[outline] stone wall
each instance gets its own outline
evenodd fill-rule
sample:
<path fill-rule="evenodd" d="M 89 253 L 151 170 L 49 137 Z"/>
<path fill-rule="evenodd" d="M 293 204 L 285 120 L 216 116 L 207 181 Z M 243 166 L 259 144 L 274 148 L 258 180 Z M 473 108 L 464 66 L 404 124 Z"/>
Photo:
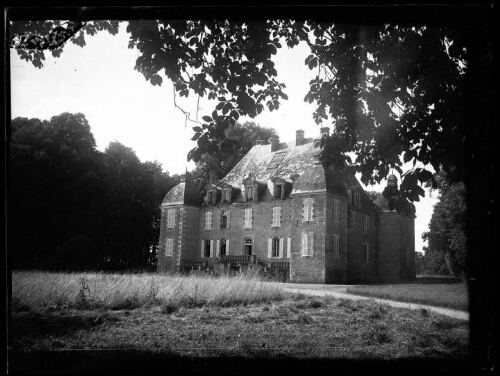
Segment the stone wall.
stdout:
<path fill-rule="evenodd" d="M 326 207 L 325 230 L 326 235 L 325 240 L 325 264 L 326 272 L 325 283 L 345 283 L 347 276 L 346 270 L 347 260 L 347 197 L 336 195 L 328 193 L 326 197 Z M 335 199 L 339 201 L 339 222 L 334 221 L 334 213 L 333 208 Z M 337 259 L 334 255 L 334 235 L 339 235 L 339 256 Z"/>
<path fill-rule="evenodd" d="M 379 213 L 379 220 L 378 230 L 379 246 L 378 258 L 379 268 L 379 280 L 382 282 L 396 282 L 401 280 L 401 256 L 403 244 L 401 243 L 402 237 L 402 225 L 401 216 L 395 212 L 389 213 Z"/>

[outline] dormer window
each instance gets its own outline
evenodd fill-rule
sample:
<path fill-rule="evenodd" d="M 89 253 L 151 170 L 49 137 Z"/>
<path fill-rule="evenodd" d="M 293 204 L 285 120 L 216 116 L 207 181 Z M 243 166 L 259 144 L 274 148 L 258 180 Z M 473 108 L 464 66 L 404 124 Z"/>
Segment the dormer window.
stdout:
<path fill-rule="evenodd" d="M 361 205 L 361 200 L 360 193 L 356 193 L 358 192 L 354 193 L 354 204 L 356 207 L 360 207 Z"/>
<path fill-rule="evenodd" d="M 207 195 L 207 204 L 212 205 L 218 204 L 217 203 L 217 191 L 214 189 L 210 189 L 212 190 L 208 190 Z"/>
<path fill-rule="evenodd" d="M 231 195 L 232 191 L 231 188 L 224 188 L 222 192 L 222 202 L 225 203 L 230 203 L 231 199 Z"/>
<path fill-rule="evenodd" d="M 274 185 L 274 195 L 273 195 L 275 199 L 283 199 L 284 193 L 284 185 L 283 183 L 279 183 Z"/>
<path fill-rule="evenodd" d="M 254 189 L 253 185 L 247 185 L 245 188 L 245 200 L 248 201 L 253 201 L 254 199 Z"/>

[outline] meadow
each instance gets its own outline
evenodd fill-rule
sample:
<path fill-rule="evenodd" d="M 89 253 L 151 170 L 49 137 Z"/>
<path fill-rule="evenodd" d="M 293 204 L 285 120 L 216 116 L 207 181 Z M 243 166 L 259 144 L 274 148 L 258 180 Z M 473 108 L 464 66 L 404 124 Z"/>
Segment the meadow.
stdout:
<path fill-rule="evenodd" d="M 374 300 L 354 301 L 329 297 L 315 297 L 285 292 L 279 283 L 264 282 L 255 276 L 244 276 L 216 278 L 203 276 L 174 276 L 153 274 L 67 273 L 26 272 L 12 273 L 12 350 L 18 354 L 49 353 L 54 351 L 135 349 L 148 353 L 159 353 L 188 358 L 231 357 L 274 359 L 378 359 L 389 360 L 410 358 L 433 359 L 464 359 L 468 353 L 468 322 L 441 316 L 425 310 L 412 310 L 389 307 Z"/>

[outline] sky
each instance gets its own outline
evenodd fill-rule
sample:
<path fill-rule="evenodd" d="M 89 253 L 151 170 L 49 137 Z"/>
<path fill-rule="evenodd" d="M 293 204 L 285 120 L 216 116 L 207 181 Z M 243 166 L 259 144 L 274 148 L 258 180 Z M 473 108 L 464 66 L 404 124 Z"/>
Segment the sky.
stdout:
<path fill-rule="evenodd" d="M 32 64 L 20 59 L 15 51 L 11 49 L 11 118 L 21 117 L 47 119 L 65 112 L 75 113 L 80 112 L 85 115 L 91 127 L 98 149 L 102 151 L 113 141 L 117 141 L 133 149 L 142 162 L 157 161 L 161 163 L 164 170 L 172 174 L 180 174 L 194 168 L 194 163 L 187 161 L 186 153 L 197 144 L 190 140 L 194 133 L 192 127 L 197 124 L 185 120 L 185 115 L 174 105 L 173 86 L 166 78 L 161 86 L 154 86 L 147 82 L 142 74 L 133 69 L 138 55 L 137 49 L 128 49 L 128 36 L 125 30 L 125 24 L 121 24 L 119 33 L 115 37 L 103 31 L 94 36 L 86 36 L 86 46 L 82 48 L 71 43 L 67 43 L 60 57 L 55 59 L 48 52 L 42 69 L 35 68 Z M 294 140 L 297 129 L 305 130 L 305 137 L 317 137 L 320 132 L 312 117 L 314 106 L 303 101 L 313 74 L 303 63 L 309 52 L 304 44 L 293 49 L 279 48 L 275 61 L 279 81 L 285 83 L 288 101 L 282 101 L 279 111 L 266 111 L 252 120 L 262 126 L 275 128 L 282 141 Z M 416 251 L 421 251 L 424 244 L 421 238 L 422 232 L 427 231 L 437 194 L 426 191 L 426 197 L 415 203 L 417 214 L 415 225 Z M 177 104 L 191 114 L 191 119 L 196 117 L 197 98 L 192 94 L 187 98 L 176 97 Z M 201 99 L 199 105 L 198 118 L 211 113 L 216 103 Z M 367 190 L 382 191 L 386 183 L 365 187 Z M 240 122 L 251 119 L 240 118 Z"/>

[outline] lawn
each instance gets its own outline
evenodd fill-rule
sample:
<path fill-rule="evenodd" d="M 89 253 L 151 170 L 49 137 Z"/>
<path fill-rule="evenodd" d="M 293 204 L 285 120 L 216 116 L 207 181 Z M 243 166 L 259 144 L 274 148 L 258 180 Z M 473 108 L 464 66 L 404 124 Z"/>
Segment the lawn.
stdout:
<path fill-rule="evenodd" d="M 319 359 L 395 359 L 408 358 L 437 359 L 461 359 L 468 352 L 468 323 L 434 314 L 426 310 L 415 311 L 381 305 L 375 301 L 354 301 L 327 297 L 321 298 L 283 292 L 279 284 L 265 283 L 254 277 L 212 278 L 197 276 L 189 277 L 143 274 L 68 273 L 14 272 L 12 278 L 13 301 L 11 334 L 13 352 L 26 354 L 37 352 L 90 349 L 104 350 L 129 349 L 194 358 L 217 357 Z"/>
<path fill-rule="evenodd" d="M 467 285 L 458 279 L 447 277 L 440 277 L 420 276 L 413 281 L 406 283 L 389 284 L 379 285 L 358 285 L 347 288 L 346 292 L 352 294 L 385 299 L 429 305 L 466 311 L 468 310 L 468 292 Z"/>

